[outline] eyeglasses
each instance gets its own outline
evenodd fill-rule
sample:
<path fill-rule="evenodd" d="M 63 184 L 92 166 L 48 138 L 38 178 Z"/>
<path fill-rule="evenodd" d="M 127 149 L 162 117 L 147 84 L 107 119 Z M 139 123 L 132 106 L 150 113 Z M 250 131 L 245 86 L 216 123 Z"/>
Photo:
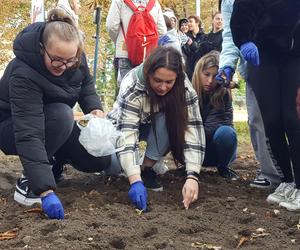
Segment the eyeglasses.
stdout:
<path fill-rule="evenodd" d="M 51 65 L 55 68 L 59 68 L 63 66 L 64 64 L 66 68 L 66 69 L 70 68 L 74 66 L 78 63 L 78 58 L 74 58 L 67 60 L 62 60 L 54 58 L 50 55 L 44 46 L 43 47 L 43 48 L 50 60 Z"/>

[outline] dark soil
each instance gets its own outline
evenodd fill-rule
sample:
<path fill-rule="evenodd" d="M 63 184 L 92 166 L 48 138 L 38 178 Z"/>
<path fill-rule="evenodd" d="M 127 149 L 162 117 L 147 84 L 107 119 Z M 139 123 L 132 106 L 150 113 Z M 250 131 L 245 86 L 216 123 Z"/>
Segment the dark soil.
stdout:
<path fill-rule="evenodd" d="M 184 182 L 184 177 L 177 176 L 173 171 L 162 177 L 164 191 L 159 193 L 149 192 L 149 212 L 139 215 L 130 204 L 127 195 L 129 186 L 126 179 L 108 180 L 99 175 L 78 173 L 69 166 L 65 172 L 66 180 L 59 185 L 57 192 L 63 203 L 66 215 L 64 221 L 50 220 L 40 213 L 25 213 L 29 208 L 17 204 L 13 199 L 14 185 L 21 172 L 21 166 L 19 160 L 14 157 L 0 156 L 0 232 L 5 232 L 17 227 L 17 233 L 15 238 L 8 240 L 0 241 L 0 249 L 129 249 L 197 249 L 218 249 L 213 246 L 225 249 L 236 249 L 243 236 L 246 241 L 238 248 L 243 249 L 299 249 L 300 231 L 297 227 L 299 220 L 299 214 L 287 211 L 276 206 L 268 205 L 265 200 L 270 190 L 262 190 L 249 187 L 249 181 L 254 177 L 257 164 L 248 144 L 239 149 L 240 153 L 233 167 L 243 177 L 237 181 L 228 181 L 220 178 L 214 168 L 204 169 L 201 173 L 201 183 L 199 200 L 191 206 L 189 210 L 184 210 L 182 204 L 181 189 Z M 201 243 L 212 244 L 202 248 Z M 275 215 L 273 210 L 279 210 L 279 214 Z M 254 237 L 254 233 L 261 237 Z M 267 234 L 262 236 L 262 232 Z"/>

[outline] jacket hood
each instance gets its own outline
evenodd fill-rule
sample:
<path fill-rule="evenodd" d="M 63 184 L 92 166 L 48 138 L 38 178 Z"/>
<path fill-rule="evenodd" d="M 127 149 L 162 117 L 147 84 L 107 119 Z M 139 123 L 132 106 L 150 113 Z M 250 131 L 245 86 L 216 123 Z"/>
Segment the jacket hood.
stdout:
<path fill-rule="evenodd" d="M 40 50 L 40 45 L 41 39 L 45 25 L 46 24 L 42 22 L 38 22 L 30 25 L 18 34 L 13 44 L 13 50 L 16 57 L 37 71 L 44 71 L 46 70 Z"/>

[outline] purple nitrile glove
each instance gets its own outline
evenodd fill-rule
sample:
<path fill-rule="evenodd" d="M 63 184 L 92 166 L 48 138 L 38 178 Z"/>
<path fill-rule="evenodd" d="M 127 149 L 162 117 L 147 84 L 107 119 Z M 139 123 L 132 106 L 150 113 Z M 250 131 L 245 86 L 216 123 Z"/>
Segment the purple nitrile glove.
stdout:
<path fill-rule="evenodd" d="M 131 201 L 137 208 L 141 210 L 146 211 L 147 207 L 147 191 L 142 181 L 137 181 L 132 184 L 128 193 L 128 195 Z"/>
<path fill-rule="evenodd" d="M 233 68 L 229 66 L 225 66 L 225 67 L 219 69 L 218 73 L 215 78 L 217 83 L 224 87 L 228 88 L 230 87 L 230 83 L 232 79 L 233 73 L 234 75 L 234 70 Z"/>
<path fill-rule="evenodd" d="M 259 57 L 259 52 L 257 46 L 252 42 L 247 42 L 243 44 L 242 44 L 240 48 L 241 53 L 245 59 L 246 61 L 251 63 L 255 66 L 259 66 L 260 62 Z"/>
<path fill-rule="evenodd" d="M 60 220 L 64 219 L 64 209 L 61 203 L 61 202 L 54 192 L 52 192 L 45 195 L 47 196 L 41 197 L 42 203 L 42 208 L 45 214 L 51 219 L 56 219 Z"/>

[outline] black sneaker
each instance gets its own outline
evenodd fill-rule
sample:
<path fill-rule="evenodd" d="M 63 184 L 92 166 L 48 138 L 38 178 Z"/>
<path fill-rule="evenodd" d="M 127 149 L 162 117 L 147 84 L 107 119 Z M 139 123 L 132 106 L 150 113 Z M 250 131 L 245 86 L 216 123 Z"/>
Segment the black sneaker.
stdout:
<path fill-rule="evenodd" d="M 253 187 L 260 188 L 264 188 L 266 189 L 271 188 L 273 187 L 270 181 L 269 181 L 265 178 L 255 178 L 254 180 L 250 182 L 250 186 Z"/>
<path fill-rule="evenodd" d="M 41 198 L 37 195 L 36 195 L 30 190 L 29 185 L 28 179 L 26 177 L 22 176 L 22 177 L 18 179 L 14 195 L 14 200 L 23 205 L 27 206 L 31 206 L 36 203 L 40 203 L 41 205 Z"/>
<path fill-rule="evenodd" d="M 147 167 L 142 171 L 142 174 L 141 174 L 145 187 L 153 191 L 159 192 L 157 191 L 163 191 L 163 187 L 159 181 L 158 181 L 156 172 L 151 168 Z"/>
<path fill-rule="evenodd" d="M 239 175 L 233 170 L 229 168 L 218 168 L 219 175 L 223 177 L 224 178 L 231 180 L 235 180 L 239 179 Z"/>

